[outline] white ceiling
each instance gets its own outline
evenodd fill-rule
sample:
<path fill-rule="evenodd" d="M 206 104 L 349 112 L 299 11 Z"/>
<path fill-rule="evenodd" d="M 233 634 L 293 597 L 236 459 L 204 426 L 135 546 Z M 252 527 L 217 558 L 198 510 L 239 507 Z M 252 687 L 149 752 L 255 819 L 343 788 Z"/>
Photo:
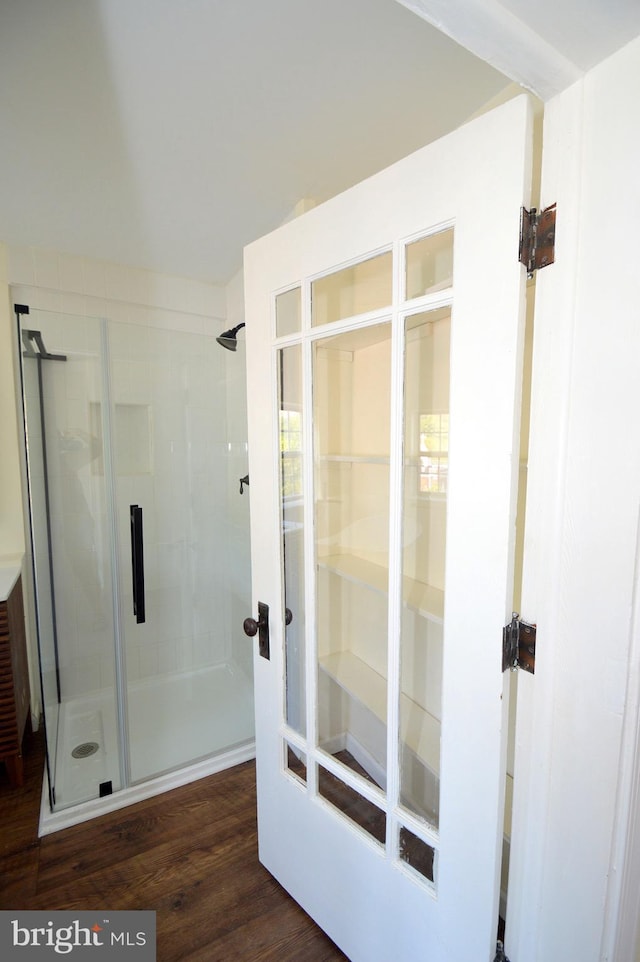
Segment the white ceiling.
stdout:
<path fill-rule="evenodd" d="M 504 0 L 196 0 L 0 0 L 0 238 L 225 284 L 241 264 L 243 245 L 280 224 L 302 197 L 322 201 L 459 125 L 506 87 L 510 76 L 545 96 L 549 94 L 535 72 L 553 78 L 551 93 L 640 31 L 639 0 Z M 425 17 L 499 69 L 494 69 L 437 30 Z M 530 52 L 533 74 L 523 75 L 524 48 Z"/>

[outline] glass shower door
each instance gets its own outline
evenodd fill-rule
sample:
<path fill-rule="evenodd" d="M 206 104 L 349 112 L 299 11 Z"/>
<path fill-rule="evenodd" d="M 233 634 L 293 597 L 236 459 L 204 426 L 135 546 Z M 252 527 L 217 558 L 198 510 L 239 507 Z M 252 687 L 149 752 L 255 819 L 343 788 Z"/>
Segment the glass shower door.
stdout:
<path fill-rule="evenodd" d="M 135 783 L 251 741 L 254 732 L 251 646 L 239 629 L 239 612 L 246 611 L 249 587 L 248 496 L 240 493 L 240 478 L 247 474 L 245 422 L 236 409 L 244 403 L 244 390 L 239 390 L 238 376 L 244 376 L 244 358 L 221 349 L 211 337 L 112 322 L 109 333 L 116 501 L 117 505 L 122 633 L 126 679 L 126 705 L 130 781 Z"/>
<path fill-rule="evenodd" d="M 36 599 L 36 614 L 51 807 L 57 810 L 118 790 L 122 786 L 116 689 L 114 601 L 112 575 L 111 523 L 104 439 L 109 433 L 102 360 L 101 323 L 98 319 L 36 311 L 20 316 L 20 345 L 29 497 L 31 512 L 31 548 Z"/>

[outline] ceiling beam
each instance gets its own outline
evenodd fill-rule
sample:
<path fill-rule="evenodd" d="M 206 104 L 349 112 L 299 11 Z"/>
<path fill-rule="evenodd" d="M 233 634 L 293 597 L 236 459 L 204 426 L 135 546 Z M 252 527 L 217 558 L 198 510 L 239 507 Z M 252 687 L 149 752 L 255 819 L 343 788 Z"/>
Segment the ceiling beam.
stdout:
<path fill-rule="evenodd" d="M 396 0 L 478 57 L 537 95 L 541 99 L 546 101 L 578 80 L 583 74 L 582 70 L 529 26 L 495 0 Z"/>

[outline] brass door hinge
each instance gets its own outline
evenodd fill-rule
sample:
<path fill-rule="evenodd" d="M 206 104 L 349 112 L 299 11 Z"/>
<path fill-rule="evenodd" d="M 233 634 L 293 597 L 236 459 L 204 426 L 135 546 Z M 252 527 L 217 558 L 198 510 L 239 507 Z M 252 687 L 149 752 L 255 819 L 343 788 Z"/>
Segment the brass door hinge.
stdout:
<path fill-rule="evenodd" d="M 539 212 L 534 207 L 529 211 L 525 208 L 521 207 L 519 250 L 519 261 L 526 266 L 529 278 L 533 276 L 534 271 L 554 263 L 555 253 L 556 203 Z"/>
<path fill-rule="evenodd" d="M 502 669 L 503 673 L 507 668 L 512 670 L 521 669 L 532 674 L 535 672 L 536 637 L 537 631 L 535 624 L 528 623 L 520 619 L 518 613 L 513 613 L 511 622 L 503 628 L 503 654 Z"/>

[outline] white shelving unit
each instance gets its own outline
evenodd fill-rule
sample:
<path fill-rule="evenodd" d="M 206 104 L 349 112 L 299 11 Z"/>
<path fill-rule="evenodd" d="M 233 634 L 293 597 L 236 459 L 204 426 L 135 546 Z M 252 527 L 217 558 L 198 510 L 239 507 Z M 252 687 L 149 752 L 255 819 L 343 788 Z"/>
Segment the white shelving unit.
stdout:
<path fill-rule="evenodd" d="M 387 715 L 387 684 L 386 679 L 350 651 L 341 651 L 321 658 L 319 663 L 322 670 L 328 674 L 343 690 L 366 706 L 381 721 L 385 724 Z M 439 775 L 439 758 L 440 722 L 420 705 L 401 693 L 401 737 L 403 742 L 434 774 Z"/>
<path fill-rule="evenodd" d="M 321 340 L 314 347 L 315 534 L 318 604 L 319 744 L 353 744 L 382 771 L 387 768 L 385 727 L 388 721 L 389 520 L 390 516 L 392 411 L 396 409 L 392 395 L 391 325 L 382 322 Z M 398 703 L 401 797 L 417 815 L 436 819 L 440 762 L 440 716 L 444 606 L 444 573 L 446 492 L 423 492 L 421 468 L 427 459 L 420 433 L 425 414 L 436 419 L 448 410 L 449 315 L 446 309 L 412 315 L 407 323 L 403 415 L 404 420 L 403 541 L 401 556 L 401 625 Z"/>
<path fill-rule="evenodd" d="M 332 571 L 345 579 L 368 587 L 372 590 L 386 595 L 388 591 L 388 570 L 382 566 L 351 554 L 334 554 L 318 558 L 318 566 Z M 403 603 L 416 613 L 438 624 L 443 624 L 444 608 L 444 591 L 407 576 L 403 576 Z"/>

